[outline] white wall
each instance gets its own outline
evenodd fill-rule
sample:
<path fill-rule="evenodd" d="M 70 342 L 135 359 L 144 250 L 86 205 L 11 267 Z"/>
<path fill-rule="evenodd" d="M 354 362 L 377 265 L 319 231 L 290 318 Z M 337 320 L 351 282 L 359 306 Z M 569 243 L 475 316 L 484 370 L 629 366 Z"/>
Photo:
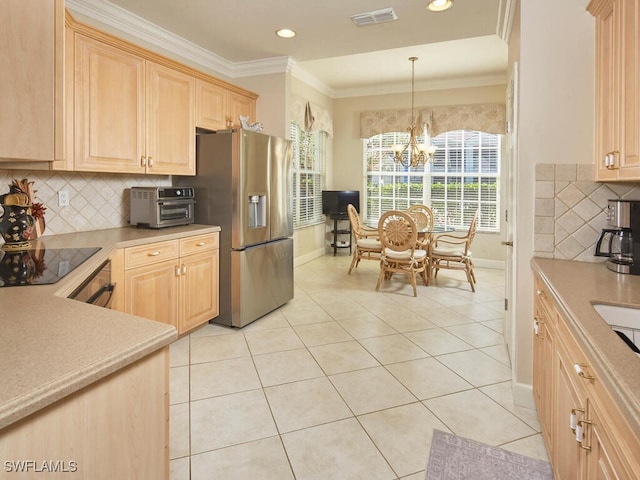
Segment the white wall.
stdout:
<path fill-rule="evenodd" d="M 273 74 L 241 78 L 234 81 L 235 84 L 259 95 L 256 104 L 256 119 L 250 119 L 250 122 L 258 121 L 262 123 L 264 127 L 263 133 L 280 137 L 288 138 L 289 134 L 289 129 L 288 125 L 289 121 L 288 107 L 289 91 L 289 80 L 290 74 L 286 73 Z"/>
<path fill-rule="evenodd" d="M 516 313 L 514 363 L 514 393 L 517 404 L 532 404 L 530 385 L 532 381 L 532 341 L 531 326 L 533 307 L 533 277 L 530 266 L 533 249 L 534 231 L 535 163 L 592 163 L 594 147 L 594 20 L 586 10 L 587 0 L 558 1 L 554 0 L 521 1 L 519 21 L 519 38 L 513 38 L 510 44 L 510 62 L 519 61 L 519 117 L 516 189 L 516 231 L 514 251 L 516 259 L 516 289 L 514 297 Z"/>

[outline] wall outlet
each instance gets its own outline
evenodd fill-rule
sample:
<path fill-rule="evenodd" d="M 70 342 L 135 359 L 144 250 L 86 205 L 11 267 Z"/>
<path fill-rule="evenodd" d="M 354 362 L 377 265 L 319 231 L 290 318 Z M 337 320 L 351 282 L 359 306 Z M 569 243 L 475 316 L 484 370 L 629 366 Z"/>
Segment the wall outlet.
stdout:
<path fill-rule="evenodd" d="M 62 191 L 58 191 L 58 205 L 61 207 L 69 206 L 70 204 L 70 200 L 69 191 L 65 190 L 60 190 Z"/>

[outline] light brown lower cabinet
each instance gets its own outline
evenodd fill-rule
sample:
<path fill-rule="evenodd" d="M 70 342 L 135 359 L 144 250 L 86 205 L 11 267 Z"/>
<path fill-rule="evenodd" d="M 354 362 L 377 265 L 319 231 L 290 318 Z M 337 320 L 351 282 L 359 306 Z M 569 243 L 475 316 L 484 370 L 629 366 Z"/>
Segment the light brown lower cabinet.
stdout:
<path fill-rule="evenodd" d="M 640 479 L 640 439 L 629 426 L 613 395 L 603 381 L 602 376 L 571 331 L 565 319 L 556 305 L 548 287 L 540 277 L 536 275 L 535 284 L 534 343 L 533 354 L 534 372 L 533 389 L 544 438 L 556 480 L 623 479 L 627 480 Z"/>
<path fill-rule="evenodd" d="M 185 333 L 219 315 L 219 256 L 218 233 L 186 238 L 180 240 L 180 264 L 181 274 L 179 278 L 179 303 L 178 330 L 179 334 Z"/>
<path fill-rule="evenodd" d="M 533 344 L 534 356 L 539 360 L 534 364 L 533 373 L 534 397 L 545 440 L 549 450 L 552 448 L 552 440 L 551 431 L 553 423 L 552 395 L 553 391 L 547 380 L 553 374 L 553 368 L 555 327 L 556 319 L 554 313 L 542 302 L 538 302 L 535 309 L 534 322 L 534 339 Z M 548 295 L 544 289 L 537 288 L 538 295 Z"/>
<path fill-rule="evenodd" d="M 124 287 L 124 293 L 120 292 L 118 299 L 114 301 L 114 308 L 121 311 L 175 326 L 181 336 L 219 314 L 219 236 L 215 233 L 196 235 L 176 240 L 158 242 L 132 247 L 125 248 L 117 254 L 123 258 L 115 263 L 114 270 L 119 271 Z"/>
<path fill-rule="evenodd" d="M 57 479 L 78 478 L 100 480 L 125 479 L 169 479 L 169 357 L 168 346 L 84 388 L 0 431 L 0 449 L 2 460 L 0 478 L 29 479 L 38 478 Z"/>

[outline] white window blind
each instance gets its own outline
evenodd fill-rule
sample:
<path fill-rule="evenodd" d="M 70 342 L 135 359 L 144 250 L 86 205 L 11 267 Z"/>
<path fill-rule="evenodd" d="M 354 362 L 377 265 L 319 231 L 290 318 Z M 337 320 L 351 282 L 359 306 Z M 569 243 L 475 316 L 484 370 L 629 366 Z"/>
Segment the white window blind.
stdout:
<path fill-rule="evenodd" d="M 475 212 L 479 209 L 478 229 L 485 231 L 499 231 L 499 217 L 500 135 L 474 131 L 457 130 L 443 133 L 434 138 L 432 142 L 437 148 L 434 159 L 426 165 L 415 168 L 403 167 L 392 160 L 392 148 L 394 144 L 405 144 L 408 140 L 408 134 L 395 132 L 379 134 L 364 141 L 366 181 L 365 219 L 370 223 L 375 223 L 384 212 L 391 209 L 404 210 L 413 204 L 420 203 L 430 206 L 434 213 L 434 222 L 462 229 L 467 228 Z M 424 142 L 424 136 L 418 140 Z"/>
<path fill-rule="evenodd" d="M 326 132 L 322 131 L 305 132 L 297 123 L 291 122 L 290 135 L 292 140 L 293 156 L 293 194 L 294 216 L 294 228 L 320 223 L 323 221 L 322 212 L 322 191 L 325 185 L 325 173 L 324 169 L 326 146 Z"/>

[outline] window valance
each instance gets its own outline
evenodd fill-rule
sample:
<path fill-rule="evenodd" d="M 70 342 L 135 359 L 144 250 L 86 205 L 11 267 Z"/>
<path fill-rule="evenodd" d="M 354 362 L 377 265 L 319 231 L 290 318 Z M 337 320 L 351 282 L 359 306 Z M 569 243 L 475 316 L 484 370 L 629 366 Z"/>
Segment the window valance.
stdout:
<path fill-rule="evenodd" d="M 309 102 L 299 97 L 292 97 L 291 116 L 292 120 L 302 128 L 306 130 L 317 131 L 324 131 L 328 133 L 331 138 L 333 135 L 333 123 L 331 113 L 326 109 L 318 105 Z"/>
<path fill-rule="evenodd" d="M 392 132 L 405 132 L 412 122 L 411 110 L 385 110 L 381 111 L 367 111 L 361 113 L 360 138 L 366 138 L 383 133 Z M 421 130 L 425 125 L 428 131 L 430 128 L 430 122 L 431 110 L 426 108 L 424 109 L 419 109 L 414 112 L 416 119 L 416 126 Z"/>
<path fill-rule="evenodd" d="M 428 132 L 433 137 L 447 131 L 456 130 L 473 130 L 496 134 L 504 134 L 506 126 L 506 108 L 504 104 L 474 104 L 428 107 L 416 109 L 416 123 L 418 127 L 426 126 Z M 406 131 L 412 120 L 410 110 L 385 110 L 361 112 L 360 138 L 367 138 L 381 133 Z"/>

